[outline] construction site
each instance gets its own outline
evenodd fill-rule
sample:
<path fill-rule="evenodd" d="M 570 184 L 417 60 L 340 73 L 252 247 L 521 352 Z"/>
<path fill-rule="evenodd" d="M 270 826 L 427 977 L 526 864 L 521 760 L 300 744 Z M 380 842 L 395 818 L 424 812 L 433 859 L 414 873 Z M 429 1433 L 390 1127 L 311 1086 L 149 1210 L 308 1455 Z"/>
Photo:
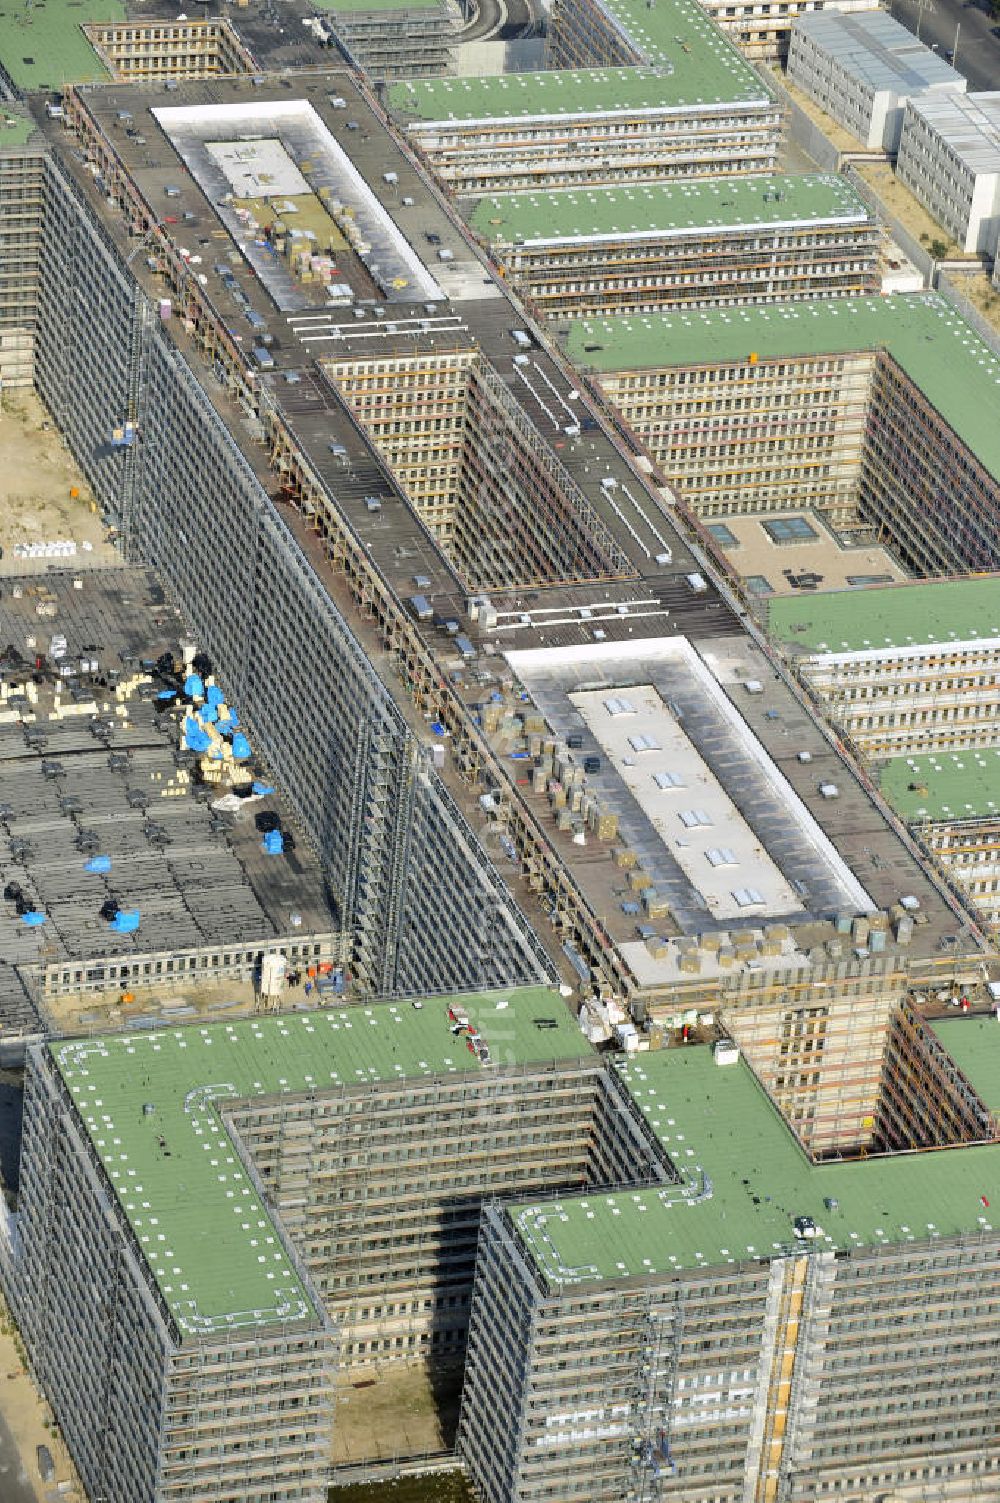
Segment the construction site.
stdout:
<path fill-rule="evenodd" d="M 872 212 L 842 177 L 771 176 L 709 179 L 645 186 L 493 196 L 476 201 L 468 213 L 469 224 L 537 316 L 552 318 L 754 302 L 809 296 L 843 296 L 878 291 L 880 230 Z"/>
<path fill-rule="evenodd" d="M 723 1046 L 662 1051 L 623 1065 L 620 1072 L 675 1174 L 667 1187 L 490 1203 L 483 1218 L 459 1441 L 474 1481 L 487 1501 L 556 1495 L 570 1503 L 602 1499 L 743 1499 L 749 1480 L 757 1497 L 799 1500 L 882 1495 L 972 1500 L 996 1493 L 998 1459 L 989 1380 L 991 1333 L 987 1304 L 1000 1276 L 1000 1244 L 990 1211 L 1000 1157 L 981 1089 L 995 1105 L 998 1040 L 994 1022 L 978 1058 L 963 1050 L 969 1073 L 961 1088 L 980 1113 L 979 1146 L 814 1165 L 800 1151 L 751 1069 Z M 513 1348 L 527 1355 L 515 1370 L 504 1357 Z M 913 1321 L 927 1324 L 915 1348 Z M 930 1059 L 944 1051 L 930 1036 Z"/>
<path fill-rule="evenodd" d="M 32 98 L 23 154 L 39 157 L 44 233 L 26 265 L 34 382 L 81 472 L 99 566 L 42 553 L 0 584 L 0 828 L 11 1042 L 28 1060 L 18 1187 L 0 1235 L 0 1272 L 33 1366 L 91 1498 L 116 1503 L 323 1501 L 328 1486 L 385 1476 L 406 1449 L 450 1447 L 463 1362 L 457 1456 L 484 1503 L 864 1499 L 881 1492 L 987 1502 L 998 1481 L 988 1313 L 1000 1252 L 990 1213 L 1000 1167 L 989 917 L 970 889 L 927 860 L 925 833 L 826 720 L 804 662 L 785 662 L 787 634 L 820 657 L 829 632 L 760 632 L 704 521 L 762 513 L 770 547 L 802 546 L 806 512 L 845 550 L 845 581 L 965 571 L 995 552 L 991 356 L 943 299 L 867 297 L 877 234 L 870 214 L 828 183 L 788 230 L 830 219 L 812 286 L 855 295 L 617 319 L 576 316 L 563 348 L 550 341 L 450 195 L 542 192 L 696 175 L 701 202 L 744 169 L 772 174 L 781 121 L 773 96 L 692 0 L 649 8 L 616 1 L 557 9 L 544 73 L 395 81 L 376 91 L 356 67 L 258 73 L 259 26 L 233 33 L 250 60 L 222 56 L 229 32 L 103 34 L 106 82 Z M 781 199 L 767 202 L 764 257 L 784 291 Z M 392 1408 L 395 1377 L 407 1435 L 364 1437 Z M 436 1417 L 406 1378 L 426 1371 Z"/>
<path fill-rule="evenodd" d="M 228 989 L 226 1007 L 261 1006 L 261 958 L 270 953 L 293 965 L 340 964 L 343 944 L 319 867 L 308 848 L 297 852 L 288 813 L 246 766 L 213 764 L 191 750 L 177 706 L 185 629 L 150 573 L 121 566 L 4 577 L 0 611 L 3 680 L 0 686 L 0 880 L 3 884 L 0 1045 L 10 1059 L 29 1038 L 98 1020 L 126 1025 L 142 1019 L 151 988 L 175 985 L 173 997 L 152 1002 L 181 1018 L 200 1009 L 176 992 L 194 983 L 204 1008 L 220 982 Z M 260 837 L 262 825 L 288 829 L 288 850 L 272 860 Z M 266 1007 L 292 998 L 280 980 Z"/>
<path fill-rule="evenodd" d="M 799 1001 L 789 976 L 780 1056 L 765 1005 L 727 1010 L 711 1044 L 679 1041 L 611 1062 L 593 1053 L 555 992 L 542 989 L 334 1007 L 321 1012 L 79 1038 L 31 1048 L 17 1212 L 4 1215 L 0 1275 L 87 1489 L 113 1503 L 150 1499 L 263 1498 L 277 1480 L 287 1498 L 324 1499 L 342 1403 L 357 1403 L 357 1373 L 461 1356 L 469 1335 L 457 1447 L 476 1487 L 489 1502 L 556 1489 L 568 1500 L 721 1496 L 736 1503 L 750 1474 L 766 1495 L 810 1499 L 932 1484 L 948 1499 L 989 1498 L 1000 1468 L 992 1405 L 990 1296 L 1000 1273 L 1000 1240 L 988 1209 L 1000 1186 L 1000 1034 L 992 1017 L 927 1024 L 903 975 L 890 963 L 857 968 L 853 980 Z M 79 1278 L 81 1247 L 89 1268 L 117 1267 L 113 1300 L 104 1280 Z M 911 1328 L 920 1311 L 932 1323 L 915 1353 Z"/>
<path fill-rule="evenodd" d="M 768 628 L 825 712 L 864 758 L 878 761 L 908 754 L 960 752 L 996 744 L 995 702 L 1000 664 L 1000 580 L 994 575 L 970 579 L 918 582 L 865 589 L 864 594 L 836 590 L 772 599 L 768 607 Z"/>
<path fill-rule="evenodd" d="M 319 854 L 354 986 L 374 994 L 558 979 L 629 1007 L 677 1012 L 675 989 L 707 1000 L 770 952 L 835 955 L 855 918 L 881 914 L 880 943 L 898 943 L 893 913 L 904 895 L 918 902 L 921 923 L 903 931 L 910 964 L 936 966 L 977 945 L 974 922 L 948 886 L 928 881 L 906 832 L 855 777 L 764 647 L 747 635 L 675 521 L 675 493 L 646 457 L 622 454 L 584 386 L 519 324 L 503 290 L 344 71 L 301 80 L 297 99 L 273 83 L 234 78 L 176 85 L 169 98 L 132 84 L 66 95 L 61 118 L 47 120 L 49 219 L 64 251 L 42 256 L 39 386 L 78 455 L 103 516 L 127 555 L 148 559 L 241 712 L 253 748 Z M 689 857 L 637 818 L 630 771 L 589 734 L 572 695 L 650 684 L 642 660 L 666 637 L 662 701 L 687 705 L 685 731 L 742 821 L 738 843 L 719 838 Z M 345 232 L 335 250 L 261 232 L 261 217 L 278 202 L 284 225 L 305 200 Z M 224 544 L 230 591 L 253 603 L 254 623 L 213 607 L 207 587 Z M 705 851 L 738 852 L 749 841 L 775 876 L 745 882 Z M 706 894 L 772 890 L 774 897 L 713 918 Z M 557 699 L 525 667 L 551 651 L 564 653 Z M 615 1018 L 600 1006 L 592 1027 L 610 1037 Z M 160 143 L 154 167 L 138 123 Z M 737 760 L 713 765 L 724 743 Z M 87 164 L 61 149 L 68 136 Z"/>
<path fill-rule="evenodd" d="M 780 133 L 780 110 L 774 95 L 694 0 L 666 0 L 651 10 L 638 0 L 617 0 L 606 6 L 587 0 L 566 0 L 555 8 L 548 30 L 545 71 L 466 78 L 407 79 L 392 84 L 385 93 L 389 112 L 448 191 L 461 196 L 642 182 L 774 171 Z"/>
<path fill-rule="evenodd" d="M 811 300 L 805 303 L 573 322 L 565 339 L 566 354 L 593 377 L 687 506 L 704 519 L 810 505 L 840 531 L 863 528 L 878 541 L 886 541 L 909 572 L 921 576 L 990 572 L 998 558 L 998 457 L 990 411 L 1000 372 L 998 356 L 939 294 Z"/>

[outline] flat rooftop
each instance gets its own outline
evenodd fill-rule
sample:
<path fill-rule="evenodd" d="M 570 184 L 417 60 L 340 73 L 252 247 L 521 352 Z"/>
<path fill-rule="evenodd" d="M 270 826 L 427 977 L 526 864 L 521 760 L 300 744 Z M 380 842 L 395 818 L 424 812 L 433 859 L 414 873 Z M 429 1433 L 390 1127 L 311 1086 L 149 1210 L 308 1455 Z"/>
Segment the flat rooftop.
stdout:
<path fill-rule="evenodd" d="M 38 129 L 30 116 L 21 112 L 18 108 L 5 101 L 0 107 L 0 153 L 8 149 L 24 147 Z M 41 149 L 43 143 L 39 136 L 38 144 Z"/>
<path fill-rule="evenodd" d="M 125 20 L 126 10 L 120 0 L 46 0 L 42 4 L 24 5 L 15 0 L 8 0 L 0 14 L 0 66 L 17 89 L 23 92 L 34 90 L 60 91 L 69 84 L 107 81 L 110 76 L 81 28 L 90 23 L 117 23 Z"/>
<path fill-rule="evenodd" d="M 410 12 L 423 12 L 444 11 L 442 0 L 314 0 L 318 10 L 358 17 L 371 13 L 397 13 L 402 16 Z"/>
<path fill-rule="evenodd" d="M 293 1014 L 127 1035 L 65 1041 L 48 1046 L 183 1341 L 236 1329 L 260 1329 L 275 1323 L 312 1325 L 317 1318 L 314 1305 L 220 1118 L 224 1103 L 258 1097 L 350 1091 L 412 1078 L 489 1071 L 503 1066 L 590 1059 L 593 1055 L 558 993 L 542 987 L 509 992 L 352 1007 L 305 1015 Z M 447 1009 L 458 1000 L 490 1048 L 492 1063 L 485 1066 L 462 1038 L 452 1035 Z"/>
<path fill-rule="evenodd" d="M 706 519 L 704 526 L 724 553 L 727 567 L 747 582 L 748 589 L 754 596 L 793 595 L 812 601 L 818 588 L 829 590 L 849 589 L 853 591 L 876 584 L 906 581 L 906 573 L 885 547 L 873 542 L 859 542 L 836 535 L 823 515 L 807 507 L 789 511 L 727 516 L 724 521 Z"/>
<path fill-rule="evenodd" d="M 631 68 L 592 68 L 503 75 L 482 78 L 413 80 L 393 84 L 386 93 L 389 109 L 407 121 L 477 121 L 594 115 L 638 110 L 657 111 L 705 109 L 741 102 L 769 105 L 774 99 L 767 86 L 694 0 L 661 0 L 652 8 L 640 0 L 605 0 L 605 7 L 645 59 L 646 66 Z"/>
<path fill-rule="evenodd" d="M 933 580 L 895 585 L 880 585 L 858 591 L 835 591 L 770 600 L 767 613 L 768 631 L 781 642 L 810 654 L 872 654 L 900 649 L 1000 639 L 1000 573 L 978 579 Z"/>
<path fill-rule="evenodd" d="M 0 874 L 0 889 L 16 883 L 31 910 L 45 914 L 43 924 L 27 925 L 11 897 L 0 903 L 0 951 L 7 966 L 27 966 L 267 939 L 293 932 L 292 914 L 297 914 L 302 935 L 336 929 L 317 862 L 303 842 L 279 857 L 264 854 L 253 816 L 262 809 L 274 809 L 285 826 L 288 817 L 274 794 L 243 805 L 232 815 L 212 809 L 225 787 L 200 787 L 192 757 L 180 748 L 180 715 L 157 699 L 154 662 L 165 651 L 178 658 L 186 627 L 151 571 L 120 566 L 5 578 L 0 604 Z M 100 914 L 112 895 L 124 910 L 140 910 L 137 931 L 118 934 Z M 99 854 L 111 859 L 109 872 L 87 871 L 86 862 Z M 63 655 L 53 660 L 56 636 L 65 638 Z"/>
<path fill-rule="evenodd" d="M 734 919 L 751 912 L 756 916 L 774 916 L 802 912 L 803 903 L 759 840 L 656 687 L 641 683 L 624 691 L 600 689 L 573 693 L 569 697 L 614 768 L 715 919 Z"/>
<path fill-rule="evenodd" d="M 1000 819 L 1000 748 L 988 747 L 914 757 L 894 757 L 879 767 L 880 791 L 903 818 L 912 824 L 925 819 L 942 822 L 979 819 Z"/>
<path fill-rule="evenodd" d="M 884 651 L 1000 638 L 1000 575 L 967 579 L 908 583 L 873 587 L 858 591 L 833 591 L 772 599 L 768 609 L 769 634 L 797 652 L 817 655 L 878 654 Z"/>
<path fill-rule="evenodd" d="M 719 1068 L 708 1046 L 687 1046 L 648 1054 L 620 1069 L 624 1082 L 681 1176 L 681 1184 L 667 1188 L 599 1193 L 511 1206 L 510 1217 L 540 1272 L 553 1285 L 668 1277 L 687 1271 L 786 1255 L 791 1251 L 860 1251 L 872 1247 L 932 1241 L 992 1229 L 990 1209 L 1000 1195 L 1000 1145 L 977 1146 L 814 1166 L 803 1152 L 746 1063 Z M 794 1220 L 811 1216 L 820 1233 L 805 1243 L 794 1236 Z"/>
<path fill-rule="evenodd" d="M 994 1016 L 969 1015 L 933 1021 L 933 1031 L 986 1106 L 993 1112 L 1000 1112 L 1000 1026 Z"/>
<path fill-rule="evenodd" d="M 746 362 L 752 352 L 763 360 L 884 351 L 893 358 L 991 474 L 1000 474 L 1000 430 L 994 416 L 1000 393 L 1000 359 L 944 297 L 936 294 L 899 294 L 832 299 L 824 298 L 769 305 L 573 321 L 565 340 L 566 352 L 576 365 L 600 373 Z"/>
<path fill-rule="evenodd" d="M 930 48 L 917 40 L 913 33 L 885 12 L 876 10 L 858 13 L 827 11 L 802 14 L 794 22 L 793 31 L 806 36 L 852 77 L 878 91 L 889 91 L 898 95 L 912 95 L 931 88 L 951 87 L 957 91 L 966 87 L 966 79 Z"/>
<path fill-rule="evenodd" d="M 282 317 L 229 232 L 223 240 L 217 213 L 149 114 L 166 100 L 194 111 L 220 103 L 255 105 L 290 100 L 279 79 L 218 78 L 205 82 L 183 81 L 167 96 L 160 87 L 114 84 L 82 96 L 153 211 L 179 217 L 172 238 L 204 255 L 205 293 L 228 329 L 248 347 L 252 336 L 213 261 L 228 259 L 243 295 L 272 331 L 275 369 L 261 378 L 292 433 L 389 587 L 404 601 L 418 591 L 427 597 L 433 616 L 415 627 L 473 716 L 497 696 L 515 710 L 505 650 L 621 641 L 633 652 L 639 641 L 683 633 L 702 650 L 724 643 L 733 674 L 755 676 L 764 665 L 710 577 L 706 591 L 693 594 L 684 577 L 699 566 L 672 523 L 670 497 L 653 472 L 647 483 L 628 465 L 587 406 L 577 374 L 537 347 L 522 365 L 509 329 L 518 319 L 478 250 L 469 247 L 458 223 L 426 191 L 426 182 L 342 69 L 302 73 L 291 98 L 307 99 L 347 153 L 366 184 L 448 295 L 431 316 L 422 303 L 380 307 L 372 288 L 358 304 L 365 316 L 326 308 Z M 625 552 L 634 576 L 588 584 L 518 585 L 490 592 L 498 624 L 469 618 L 467 589 L 376 453 L 372 451 L 324 372 L 323 360 L 374 354 L 395 358 L 478 349 Z M 914 947 L 932 947 L 956 922 L 861 788 L 850 780 L 813 719 L 765 672 L 763 693 L 751 701 L 740 681 L 724 687 L 817 823 L 844 848 L 880 907 L 911 891 L 918 893 L 930 922 L 915 933 Z M 608 845 L 592 841 L 586 850 L 556 826 L 546 799 L 523 791 L 522 764 L 508 762 L 511 785 L 544 820 L 546 832 L 617 943 L 635 941 L 635 920 L 622 911 L 627 876 L 608 859 Z M 350 591 L 306 519 L 279 501 L 280 514 L 388 686 L 420 744 L 430 747 L 436 735 L 387 671 L 379 626 L 357 615 Z M 247 444 L 244 426 L 178 318 L 167 329 L 262 484 L 273 492 L 274 476 L 262 447 Z M 521 869 L 511 868 L 471 790 L 446 757 L 444 780 L 541 933 L 549 927 Z M 93 178 L 73 156 L 63 162 L 124 256 L 135 248 L 126 223 L 94 190 Z M 826 866 L 804 847 L 798 878 L 825 914 L 853 908 L 839 883 L 827 884 Z M 121 110 L 159 147 L 155 157 L 120 127 Z M 139 282 L 154 299 L 163 289 L 139 256 L 131 265 Z M 842 798 L 830 806 L 815 791 L 823 775 L 842 784 Z M 476 655 L 467 660 L 458 650 L 447 623 L 458 620 Z M 65 132 L 36 108 L 36 118 L 59 152 Z M 683 907 L 691 886 L 672 862 Z M 505 762 L 513 749 L 494 738 L 489 744 Z M 794 752 L 808 746 L 814 761 L 801 768 Z M 644 823 L 651 848 L 663 853 L 663 841 Z M 784 819 L 784 800 L 773 799 L 767 810 Z M 690 921 L 696 931 L 706 923 L 701 907 Z M 180 198 L 164 199 L 166 185 L 179 187 Z M 348 100 L 345 110 L 330 105 L 331 94 Z M 703 711 L 694 692 L 691 709 L 696 722 Z M 453 262 L 439 263 L 439 250 L 451 251 Z M 369 495 L 381 498 L 377 512 L 367 506 Z"/>
<path fill-rule="evenodd" d="M 264 97 L 245 102 L 203 103 L 193 107 L 183 104 L 152 109 L 155 118 L 282 312 L 295 312 L 315 304 L 315 296 L 240 219 L 240 198 L 254 202 L 271 196 L 293 229 L 299 216 L 296 203 L 287 200 L 311 192 L 317 212 L 331 208 L 327 230 L 346 248 L 333 214 L 349 218 L 357 233 L 358 254 L 371 267 L 378 266 L 379 291 L 391 303 L 442 299 L 443 292 L 320 113 L 307 98 L 276 100 Z M 327 249 L 321 240 L 310 242 L 318 252 Z M 171 184 L 175 196 L 180 196 L 177 184 Z"/>
<path fill-rule="evenodd" d="M 575 732 L 581 743 L 575 757 L 600 756 L 601 770 L 587 776 L 588 788 L 602 806 L 618 814 L 620 834 L 683 935 L 718 930 L 740 916 L 749 924 L 780 915 L 790 922 L 870 910 L 874 905 L 804 801 L 798 795 L 705 662 L 685 637 L 509 652 L 507 662 L 562 741 Z M 607 913 L 606 899 L 595 910 Z M 635 936 L 634 918 L 627 937 Z"/>
<path fill-rule="evenodd" d="M 927 95 L 911 101 L 915 110 L 955 153 L 965 166 L 977 174 L 1000 173 L 1000 91 L 969 95 L 961 94 Z"/>
<path fill-rule="evenodd" d="M 479 199 L 467 219 L 472 229 L 493 245 L 543 246 L 568 241 L 642 239 L 669 236 L 694 236 L 722 228 L 734 231 L 758 226 L 777 227 L 865 224 L 873 222 L 871 211 L 842 175 L 805 174 L 794 176 L 701 179 L 617 188 L 580 189 L 492 196 Z"/>

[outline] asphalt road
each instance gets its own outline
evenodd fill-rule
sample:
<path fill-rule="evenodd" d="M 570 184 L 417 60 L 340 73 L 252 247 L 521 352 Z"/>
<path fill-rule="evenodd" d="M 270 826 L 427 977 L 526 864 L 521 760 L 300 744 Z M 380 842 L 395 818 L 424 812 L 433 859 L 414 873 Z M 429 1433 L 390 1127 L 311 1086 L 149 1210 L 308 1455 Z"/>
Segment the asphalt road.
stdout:
<path fill-rule="evenodd" d="M 931 0 L 933 8 L 919 11 L 915 0 L 889 0 L 888 9 L 895 18 L 915 33 L 920 14 L 920 39 L 929 46 L 935 45 L 942 56 L 955 48 L 956 28 L 960 26 L 956 67 L 969 80 L 969 91 L 1000 90 L 1000 18 L 993 20 L 987 0 Z"/>
<path fill-rule="evenodd" d="M 458 40 L 463 43 L 474 40 L 497 39 L 510 39 L 530 34 L 537 21 L 532 0 L 479 0 L 473 20 L 459 35 Z"/>

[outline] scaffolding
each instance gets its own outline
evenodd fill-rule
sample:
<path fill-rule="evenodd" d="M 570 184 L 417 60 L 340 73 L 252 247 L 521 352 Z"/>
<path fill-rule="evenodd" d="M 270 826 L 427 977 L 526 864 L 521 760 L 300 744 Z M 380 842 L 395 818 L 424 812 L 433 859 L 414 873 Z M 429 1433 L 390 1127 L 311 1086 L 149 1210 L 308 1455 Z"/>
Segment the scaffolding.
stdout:
<path fill-rule="evenodd" d="M 866 351 L 855 355 L 771 360 L 748 353 L 739 363 L 622 372 L 601 377 L 601 387 L 692 510 L 702 519 L 809 506 L 819 511 L 833 528 L 856 524 L 864 435 L 874 356 Z"/>
<path fill-rule="evenodd" d="M 878 291 L 879 230 L 872 219 L 849 233 L 843 226 L 827 229 L 817 225 L 733 227 L 729 232 L 665 232 L 643 236 L 571 236 L 542 246 L 497 242 L 491 249 L 538 313 L 547 318 L 578 317 L 790 299 L 800 297 L 861 295 Z"/>
<path fill-rule="evenodd" d="M 259 67 L 228 18 L 141 21 L 132 18 L 124 24 L 89 23 L 82 28 L 113 78 L 120 81 L 199 78 L 256 73 Z"/>

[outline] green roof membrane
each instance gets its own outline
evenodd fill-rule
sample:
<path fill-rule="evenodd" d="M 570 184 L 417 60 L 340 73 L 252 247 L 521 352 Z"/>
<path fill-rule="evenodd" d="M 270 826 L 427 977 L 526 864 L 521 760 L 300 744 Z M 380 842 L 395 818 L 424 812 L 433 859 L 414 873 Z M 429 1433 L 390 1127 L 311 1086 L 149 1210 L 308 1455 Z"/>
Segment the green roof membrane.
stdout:
<path fill-rule="evenodd" d="M 822 298 L 766 305 L 573 321 L 565 343 L 569 357 L 584 368 L 604 372 L 734 363 L 756 353 L 761 360 L 844 354 L 883 349 L 893 357 L 991 474 L 1000 477 L 1000 360 L 944 297 L 934 294 L 899 294 L 887 297 Z"/>
<path fill-rule="evenodd" d="M 770 635 L 803 652 L 818 654 L 856 653 L 1000 637 L 1000 575 L 961 580 L 911 583 L 795 596 L 773 597 L 769 603 L 768 622 Z"/>
<path fill-rule="evenodd" d="M 31 5 L 22 0 L 0 0 L 0 65 L 18 90 L 59 90 L 68 84 L 108 81 L 109 75 L 81 28 L 85 24 L 124 21 L 125 9 L 120 0 L 47 0 Z"/>
<path fill-rule="evenodd" d="M 1000 818 L 1000 748 L 974 748 L 956 752 L 944 751 L 928 755 L 895 757 L 882 764 L 879 770 L 880 791 L 902 817 L 910 823 L 925 819 L 948 822 L 964 819 Z"/>
<path fill-rule="evenodd" d="M 13 112 L 9 107 L 0 106 L 0 152 L 5 148 L 18 148 L 25 145 L 37 129 L 33 120 L 28 116 Z"/>
<path fill-rule="evenodd" d="M 390 109 L 413 120 L 478 120 L 679 108 L 735 102 L 772 103 L 772 92 L 694 0 L 659 0 L 651 8 L 642 0 L 605 0 L 606 6 L 645 55 L 648 66 L 632 68 L 592 68 L 502 75 L 482 78 L 413 80 L 394 84 L 387 90 Z"/>
<path fill-rule="evenodd" d="M 488 1070 L 492 1065 L 578 1059 L 593 1054 L 558 994 L 541 987 L 509 992 L 363 1006 L 68 1041 L 50 1045 L 51 1052 L 183 1339 L 195 1339 L 233 1329 L 316 1319 L 311 1301 L 222 1123 L 218 1104 L 228 1099 L 336 1090 L 415 1077 Z M 484 1065 L 463 1038 L 452 1034 L 446 1009 L 458 1000 L 489 1047 L 492 1064 Z"/>
<path fill-rule="evenodd" d="M 703 179 L 624 187 L 531 192 L 481 198 L 467 218 L 472 228 L 487 241 L 503 244 L 543 244 L 556 241 L 692 233 L 720 228 L 828 221 L 871 220 L 869 209 L 842 175 L 815 175 Z"/>
<path fill-rule="evenodd" d="M 996 1205 L 1000 1196 L 1000 1144 L 818 1165 L 807 1159 L 745 1062 L 719 1068 L 708 1046 L 688 1046 L 652 1053 L 621 1069 L 628 1088 L 684 1178 L 683 1186 L 585 1195 L 511 1207 L 511 1215 L 538 1267 L 550 1280 L 566 1283 L 661 1275 L 805 1250 L 859 1249 L 979 1231 L 992 1217 L 982 1198 Z M 821 1233 L 807 1242 L 795 1239 L 794 1219 L 810 1216 Z"/>
<path fill-rule="evenodd" d="M 936 1021 L 932 1025 L 934 1033 L 988 1108 L 994 1112 L 1000 1112 L 1000 1022 L 993 1016 L 985 1017 L 969 1015 Z"/>

